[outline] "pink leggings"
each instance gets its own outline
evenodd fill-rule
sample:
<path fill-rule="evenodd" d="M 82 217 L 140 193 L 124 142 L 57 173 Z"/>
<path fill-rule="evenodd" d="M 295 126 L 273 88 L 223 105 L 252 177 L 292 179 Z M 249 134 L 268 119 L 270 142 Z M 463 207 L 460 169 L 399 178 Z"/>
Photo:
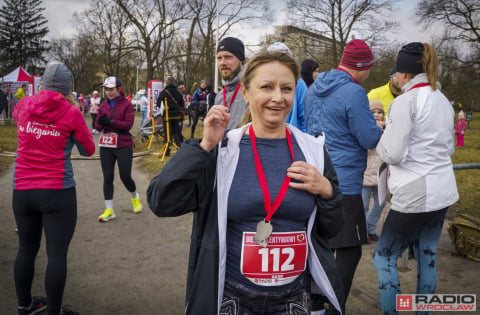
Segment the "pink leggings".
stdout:
<path fill-rule="evenodd" d="M 462 147 L 463 147 L 464 143 L 464 135 L 460 133 L 456 133 L 457 137 L 457 146 Z"/>

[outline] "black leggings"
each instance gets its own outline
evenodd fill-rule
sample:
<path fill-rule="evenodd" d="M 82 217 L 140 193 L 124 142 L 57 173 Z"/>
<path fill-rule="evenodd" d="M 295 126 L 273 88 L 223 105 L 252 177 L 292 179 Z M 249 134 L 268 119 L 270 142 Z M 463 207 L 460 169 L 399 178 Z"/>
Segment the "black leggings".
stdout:
<path fill-rule="evenodd" d="M 169 119 L 170 133 L 170 141 L 175 143 L 178 147 L 182 144 L 183 140 L 182 129 L 182 120 L 180 119 Z M 166 123 L 164 118 L 163 123 L 165 128 L 163 129 L 165 130 L 164 135 L 164 142 L 167 142 L 166 127 Z"/>
<path fill-rule="evenodd" d="M 102 170 L 104 178 L 103 188 L 105 200 L 112 200 L 114 193 L 114 173 L 115 163 L 118 162 L 118 167 L 121 180 L 126 188 L 130 192 L 136 192 L 136 185 L 131 176 L 133 153 L 133 145 L 121 148 L 110 148 L 100 147 L 100 158 Z"/>
<path fill-rule="evenodd" d="M 352 246 L 354 247 L 339 248 L 335 249 L 336 263 L 337 270 L 340 275 L 341 276 L 345 292 L 345 300 L 347 300 L 352 284 L 355 272 L 362 255 L 362 246 Z"/>
<path fill-rule="evenodd" d="M 18 231 L 19 247 L 14 266 L 14 277 L 18 303 L 19 306 L 28 307 L 32 301 L 31 289 L 35 271 L 35 261 L 41 242 L 43 228 L 45 234 L 48 262 L 45 274 L 45 287 L 47 298 L 48 315 L 60 314 L 67 273 L 67 256 L 69 245 L 74 233 L 77 217 L 77 204 L 75 187 L 59 190 L 49 189 L 13 190 L 13 209 Z"/>
<path fill-rule="evenodd" d="M 197 109 L 195 108 L 194 107 L 190 113 L 191 116 L 193 121 L 191 127 L 191 138 L 195 138 L 194 137 L 196 126 L 200 117 L 205 117 L 206 115 L 206 113 L 205 112 L 201 112 Z"/>
<path fill-rule="evenodd" d="M 95 129 L 95 123 L 97 115 L 97 113 L 89 113 L 91 114 L 92 122 L 92 129 Z"/>

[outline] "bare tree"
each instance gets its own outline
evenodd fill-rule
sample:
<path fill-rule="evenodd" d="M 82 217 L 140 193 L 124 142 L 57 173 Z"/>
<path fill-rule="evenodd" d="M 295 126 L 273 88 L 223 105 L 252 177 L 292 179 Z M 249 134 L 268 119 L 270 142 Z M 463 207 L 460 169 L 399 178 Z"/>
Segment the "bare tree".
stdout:
<path fill-rule="evenodd" d="M 479 110 L 479 104 L 477 101 L 480 97 L 480 91 L 478 88 L 480 84 L 480 74 L 479 63 L 476 64 L 472 61 L 459 60 L 451 57 L 457 54 L 456 49 L 451 46 L 443 45 L 441 41 L 440 44 L 436 45 L 436 49 L 440 59 L 439 66 L 439 73 L 438 80 L 441 82 L 442 90 L 447 97 L 456 104 L 461 103 L 465 105 L 464 109 L 473 110 Z"/>
<path fill-rule="evenodd" d="M 51 41 L 49 56 L 51 59 L 59 61 L 66 65 L 72 71 L 74 82 L 73 90 L 76 91 L 87 94 L 91 92 L 100 85 L 99 79 L 95 80 L 95 73 L 98 66 L 96 62 L 97 58 L 96 54 L 94 54 L 94 50 L 90 49 L 90 40 L 84 37 L 80 37 L 75 39 L 63 38 L 55 39 Z"/>
<path fill-rule="evenodd" d="M 423 0 L 418 4 L 417 9 L 418 22 L 428 27 L 436 24 L 442 27 L 444 31 L 441 41 L 445 51 L 449 51 L 448 57 L 459 61 L 467 66 L 474 65 L 480 66 L 480 2 L 477 0 Z"/>
<path fill-rule="evenodd" d="M 131 68 L 131 59 L 132 49 L 129 49 L 131 42 L 127 35 L 127 30 L 130 25 L 129 19 L 124 15 L 122 10 L 116 5 L 107 0 L 92 0 L 89 8 L 79 15 L 74 15 L 79 21 L 77 28 L 78 32 L 83 36 L 90 39 L 88 47 L 97 55 L 99 68 L 97 69 L 106 75 L 115 75 L 121 77 L 125 72 L 125 67 Z"/>
<path fill-rule="evenodd" d="M 480 69 L 480 2 L 476 0 L 422 0 L 417 7 L 417 11 L 418 22 L 422 24 L 426 27 L 436 26 L 443 31 L 436 41 L 436 47 L 440 58 L 441 71 L 439 80 L 442 82 L 442 89 L 450 99 L 466 105 L 471 104 L 470 110 L 474 108 L 474 100 L 479 99 Z"/>
<path fill-rule="evenodd" d="M 304 28 L 318 33 L 331 39 L 331 49 L 332 65 L 337 65 L 344 47 L 352 37 L 360 37 L 372 44 L 376 41 L 381 40 L 386 32 L 394 28 L 396 24 L 390 21 L 386 12 L 392 10 L 396 0 L 327 0 L 323 1 L 313 0 L 287 0 L 287 7 L 290 20 L 295 24 Z"/>
<path fill-rule="evenodd" d="M 212 0 L 192 0 L 187 3 L 191 15 L 189 21 L 183 27 L 188 29 L 185 48 L 186 48 L 184 60 L 188 66 L 188 70 L 186 73 L 186 82 L 189 86 L 195 79 L 202 78 L 212 82 L 215 74 L 215 63 L 216 49 L 215 44 L 216 40 L 215 35 L 217 31 L 217 8 L 219 16 L 219 38 L 227 36 L 241 37 L 240 34 L 233 33 L 236 27 L 240 28 L 246 26 L 260 26 L 271 21 L 271 9 L 267 0 L 218 1 Z M 216 8 L 219 3 L 220 7 Z"/>
<path fill-rule="evenodd" d="M 164 73 L 164 62 L 170 52 L 169 50 L 172 37 L 176 34 L 177 29 L 176 24 L 186 17 L 186 1 L 182 0 L 173 0 L 169 1 L 161 0 L 115 0 L 116 3 L 131 23 L 131 27 L 128 30 L 127 34 L 134 39 L 133 43 L 128 47 L 145 53 L 145 57 L 147 76 L 147 81 L 154 79 L 154 68 L 159 68 L 162 76 Z"/>

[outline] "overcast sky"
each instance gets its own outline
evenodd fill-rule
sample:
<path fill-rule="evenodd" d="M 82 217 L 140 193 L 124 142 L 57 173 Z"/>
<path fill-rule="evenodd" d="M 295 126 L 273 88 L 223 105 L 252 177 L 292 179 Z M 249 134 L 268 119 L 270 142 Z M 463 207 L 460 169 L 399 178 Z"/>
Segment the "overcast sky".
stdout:
<path fill-rule="evenodd" d="M 49 39 L 61 37 L 70 37 L 75 35 L 75 30 L 72 23 L 72 16 L 75 12 L 79 13 L 89 7 L 90 0 L 42 0 L 43 5 L 46 9 L 44 15 L 48 21 L 49 32 L 48 37 Z M 394 35 L 399 43 L 404 43 L 414 41 L 429 42 L 431 36 L 419 27 L 417 23 L 413 22 L 413 16 L 412 12 L 417 2 L 414 0 L 402 0 L 398 11 L 402 14 L 394 14 L 392 19 L 396 19 L 400 24 L 401 28 L 400 32 Z M 273 31 L 273 28 L 266 28 L 261 31 L 244 30 L 243 34 L 231 34 L 239 37 L 248 45 L 256 45 L 260 36 Z M 280 25 L 285 23 L 284 14 L 281 10 L 277 10 L 274 25 Z M 285 7 L 286 0 L 271 0 L 271 4 L 278 9 Z M 4 0 L 0 0 L 0 6 L 4 6 Z M 258 34 L 258 36 L 252 36 L 248 34 Z"/>

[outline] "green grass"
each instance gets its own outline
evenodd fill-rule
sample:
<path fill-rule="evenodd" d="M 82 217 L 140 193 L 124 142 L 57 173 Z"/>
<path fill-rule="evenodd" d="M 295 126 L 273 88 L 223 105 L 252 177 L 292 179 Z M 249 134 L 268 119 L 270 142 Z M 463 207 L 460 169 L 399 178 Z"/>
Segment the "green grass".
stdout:
<path fill-rule="evenodd" d="M 18 145 L 17 138 L 17 133 L 16 124 L 14 120 L 6 121 L 10 124 L 0 125 L 0 135 L 1 133 L 0 142 L 0 153 L 14 153 L 16 150 Z M 9 167 L 14 161 L 14 156 L 10 157 L 11 156 L 4 156 L 0 155 L 0 176 L 7 172 Z"/>
<path fill-rule="evenodd" d="M 458 211 L 466 211 L 480 217 L 480 191 L 478 187 L 480 175 L 480 169 L 468 169 L 466 170 L 456 170 L 455 173 L 457 185 L 460 195 L 460 200 L 450 208 L 451 210 Z M 456 151 L 452 158 L 453 164 L 474 163 L 480 163 L 480 119 L 478 118 L 475 120 L 471 121 L 468 128 L 465 133 L 464 147 L 456 147 Z"/>

